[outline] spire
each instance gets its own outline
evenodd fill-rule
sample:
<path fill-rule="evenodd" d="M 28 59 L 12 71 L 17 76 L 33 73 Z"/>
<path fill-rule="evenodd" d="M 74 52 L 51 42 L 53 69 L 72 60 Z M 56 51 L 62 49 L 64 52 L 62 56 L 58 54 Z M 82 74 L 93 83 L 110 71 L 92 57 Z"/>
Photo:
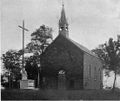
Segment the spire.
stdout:
<path fill-rule="evenodd" d="M 62 2 L 62 7 L 61 16 L 59 22 L 59 34 L 61 34 L 67 37 L 68 37 L 68 23 L 66 17 L 64 8 L 64 4 Z"/>

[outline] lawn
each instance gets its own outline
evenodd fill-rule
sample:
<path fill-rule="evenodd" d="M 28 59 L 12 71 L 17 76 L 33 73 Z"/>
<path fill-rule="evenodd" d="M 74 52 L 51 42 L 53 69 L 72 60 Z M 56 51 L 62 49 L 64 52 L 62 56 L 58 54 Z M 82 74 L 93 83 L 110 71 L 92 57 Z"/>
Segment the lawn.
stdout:
<path fill-rule="evenodd" d="M 15 90 L 2 90 L 1 93 L 1 99 L 4 100 L 120 100 L 120 92 L 118 91 L 117 91 L 113 93 L 111 91 L 99 90 L 60 90 L 62 91 L 58 90 L 60 91 L 56 90 L 25 90 L 15 89 L 17 90 L 13 89 Z"/>

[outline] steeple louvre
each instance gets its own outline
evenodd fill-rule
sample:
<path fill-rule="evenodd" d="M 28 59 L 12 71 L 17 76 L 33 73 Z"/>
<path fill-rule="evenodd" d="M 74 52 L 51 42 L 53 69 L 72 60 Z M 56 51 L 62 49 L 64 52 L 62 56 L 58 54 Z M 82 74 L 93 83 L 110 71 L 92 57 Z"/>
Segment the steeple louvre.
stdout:
<path fill-rule="evenodd" d="M 65 36 L 66 37 L 70 36 L 68 34 L 68 23 L 66 17 L 64 8 L 64 4 L 62 4 L 62 8 L 61 15 L 59 22 L 59 34 L 61 34 Z"/>

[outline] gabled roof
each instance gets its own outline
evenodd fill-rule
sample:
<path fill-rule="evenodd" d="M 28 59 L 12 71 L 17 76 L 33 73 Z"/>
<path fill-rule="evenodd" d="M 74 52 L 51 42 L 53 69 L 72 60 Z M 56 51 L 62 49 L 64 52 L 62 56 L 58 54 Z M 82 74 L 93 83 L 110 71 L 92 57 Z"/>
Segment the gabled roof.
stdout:
<path fill-rule="evenodd" d="M 90 55 L 100 59 L 97 55 L 82 45 L 74 41 L 68 37 L 62 36 L 64 35 L 59 34 L 53 41 L 51 44 L 52 44 L 57 41 L 60 37 L 62 37 L 70 42 L 78 48 L 85 53 L 89 54 Z M 47 49 L 49 47 L 48 45 Z M 51 45 L 50 44 L 50 46 L 51 46 Z"/>
<path fill-rule="evenodd" d="M 52 43 L 60 37 L 58 36 L 62 36 L 63 37 L 72 43 L 81 50 L 85 53 L 86 53 L 93 56 L 97 58 L 99 58 L 97 55 L 85 47 L 78 43 L 69 38 L 59 34 Z"/>
<path fill-rule="evenodd" d="M 79 48 L 84 52 L 89 54 L 90 55 L 91 55 L 98 58 L 98 56 L 94 53 L 85 47 L 78 43 L 69 38 L 66 38 Z"/>

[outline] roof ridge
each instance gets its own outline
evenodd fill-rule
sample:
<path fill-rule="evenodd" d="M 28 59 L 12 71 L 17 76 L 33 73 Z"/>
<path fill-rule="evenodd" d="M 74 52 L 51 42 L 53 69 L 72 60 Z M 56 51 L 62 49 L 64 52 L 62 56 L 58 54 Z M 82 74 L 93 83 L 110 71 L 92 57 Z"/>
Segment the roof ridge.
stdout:
<path fill-rule="evenodd" d="M 79 48 L 83 51 L 95 57 L 99 58 L 97 55 L 87 48 L 75 41 L 69 38 L 65 38 L 68 39 L 70 41 Z"/>
<path fill-rule="evenodd" d="M 79 48 L 84 52 L 97 58 L 99 58 L 97 55 L 90 50 L 85 47 L 77 42 L 73 40 L 68 37 L 66 37 L 62 35 L 59 34 L 54 40 L 51 44 L 56 41 L 59 37 L 60 36 L 61 36 L 69 41 Z"/>

